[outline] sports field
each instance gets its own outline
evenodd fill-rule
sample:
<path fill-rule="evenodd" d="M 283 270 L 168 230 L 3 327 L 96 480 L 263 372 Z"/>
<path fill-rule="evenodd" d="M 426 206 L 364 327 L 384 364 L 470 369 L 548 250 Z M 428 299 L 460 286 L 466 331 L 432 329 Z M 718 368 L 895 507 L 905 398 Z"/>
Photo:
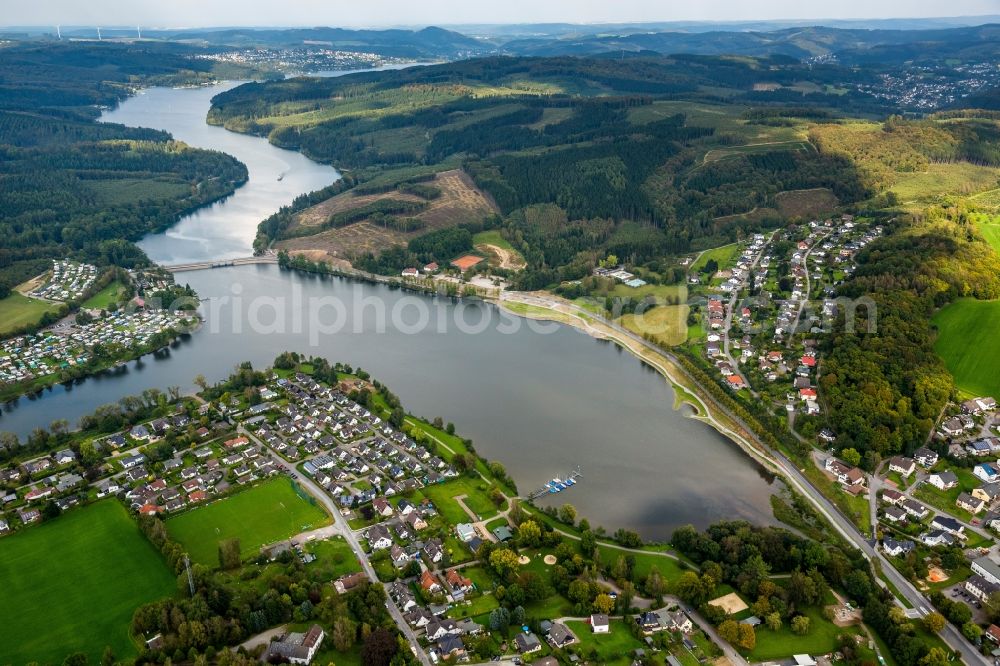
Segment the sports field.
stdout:
<path fill-rule="evenodd" d="M 128 634 L 132 614 L 138 606 L 173 594 L 176 588 L 175 579 L 157 550 L 145 539 L 124 507 L 114 499 L 108 499 L 85 508 L 74 510 L 52 521 L 0 539 L 0 636 L 0 659 L 3 663 L 22 664 L 30 662 L 59 663 L 71 652 L 86 652 L 92 664 L 97 663 L 105 647 L 110 644 L 119 660 L 134 656 L 137 651 Z"/>
<path fill-rule="evenodd" d="M 218 566 L 218 545 L 220 541 L 239 537 L 244 558 L 257 556 L 260 547 L 330 523 L 330 518 L 320 507 L 309 502 L 297 493 L 288 478 L 277 478 L 207 505 L 167 519 L 166 526 L 172 538 L 186 547 L 192 561 L 209 566 Z"/>
<path fill-rule="evenodd" d="M 1000 340 L 1000 301 L 980 301 L 972 299 L 960 299 L 941 310 L 932 320 L 940 333 L 934 347 L 954 377 L 957 386 L 965 392 L 976 395 L 991 396 L 1000 399 L 1000 358 L 991 352 Z"/>

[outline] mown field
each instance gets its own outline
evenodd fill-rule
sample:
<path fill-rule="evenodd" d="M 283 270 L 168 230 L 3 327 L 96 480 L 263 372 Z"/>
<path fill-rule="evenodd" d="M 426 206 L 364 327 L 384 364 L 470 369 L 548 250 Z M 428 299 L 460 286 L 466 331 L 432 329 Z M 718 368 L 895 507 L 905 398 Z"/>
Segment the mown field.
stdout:
<path fill-rule="evenodd" d="M 658 342 L 670 346 L 679 345 L 686 341 L 688 331 L 687 320 L 689 309 L 687 304 L 680 305 L 666 305 L 654 307 L 639 315 L 627 314 L 621 317 L 620 322 L 625 328 L 643 336 L 650 335 Z"/>
<path fill-rule="evenodd" d="M 112 282 L 82 304 L 82 307 L 90 309 L 106 309 L 113 303 L 117 303 L 119 293 L 125 286 L 117 280 Z"/>
<path fill-rule="evenodd" d="M 960 299 L 941 310 L 932 320 L 938 331 L 938 337 L 935 343 L 935 351 L 939 354 L 954 377 L 957 386 L 962 390 L 971 394 L 992 396 L 1000 399 L 1000 357 L 993 353 L 1000 336 L 1000 301 L 980 301 L 972 299 Z"/>
<path fill-rule="evenodd" d="M 19 293 L 13 291 L 6 298 L 0 299 L 0 335 L 27 325 L 36 323 L 46 312 L 58 309 L 58 305 L 26 297 Z"/>
<path fill-rule="evenodd" d="M 277 478 L 223 499 L 168 519 L 165 524 L 171 537 L 186 547 L 192 560 L 208 566 L 218 566 L 218 542 L 239 537 L 244 558 L 257 556 L 261 546 L 273 543 L 305 531 L 329 524 L 330 518 L 323 510 L 304 499 L 292 488 L 291 481 L 285 478 Z"/>
<path fill-rule="evenodd" d="M 145 539 L 121 503 L 110 499 L 69 513 L 52 521 L 0 540 L 0 642 L 3 662 L 21 664 L 30 662 L 59 663 L 71 652 L 85 652 L 91 663 L 97 663 L 105 647 L 110 645 L 120 660 L 135 655 L 137 650 L 128 633 L 131 618 L 136 606 L 173 594 L 176 580 L 155 548 Z"/>

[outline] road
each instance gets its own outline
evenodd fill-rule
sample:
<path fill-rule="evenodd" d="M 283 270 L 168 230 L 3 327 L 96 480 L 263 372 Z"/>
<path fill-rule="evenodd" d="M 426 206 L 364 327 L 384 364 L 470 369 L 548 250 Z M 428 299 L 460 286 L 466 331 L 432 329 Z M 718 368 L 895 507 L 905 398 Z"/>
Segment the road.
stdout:
<path fill-rule="evenodd" d="M 814 506 L 830 523 L 841 536 L 863 552 L 870 561 L 878 563 L 885 576 L 912 606 L 923 614 L 930 611 L 930 604 L 909 580 L 903 577 L 891 564 L 824 495 L 810 483 L 797 466 L 780 452 L 770 449 L 756 439 L 751 430 L 741 419 L 709 397 L 715 409 L 746 432 L 753 441 L 736 433 L 710 416 L 706 418 L 723 433 L 746 445 L 749 450 L 763 450 L 768 452 L 770 462 L 779 469 L 787 481 L 800 493 L 811 501 Z M 565 313 L 569 310 L 586 323 L 588 319 L 599 322 L 617 335 L 659 355 L 671 362 L 679 372 L 687 374 L 675 356 L 601 316 L 561 299 L 541 297 L 537 295 L 505 292 L 504 300 L 518 301 L 549 308 Z M 939 635 L 952 650 L 960 652 L 966 663 L 980 664 L 984 666 L 993 666 L 991 661 L 978 654 L 956 628 L 949 622 Z M 591 330 L 597 330 L 592 326 L 586 326 Z M 694 382 L 693 378 L 687 377 L 689 381 Z"/>
<path fill-rule="evenodd" d="M 348 542 L 371 581 L 378 582 L 378 577 L 356 536 L 344 518 L 330 495 L 307 476 L 296 473 L 296 481 L 325 508 L 332 517 L 336 534 L 340 535 Z M 402 612 L 391 599 L 387 599 L 387 608 L 390 614 L 409 643 L 416 656 L 424 666 L 431 666 L 431 662 L 426 653 L 419 644 L 416 634 L 403 617 Z M 284 469 L 288 467 L 286 463 L 279 455 L 250 432 L 244 429 L 242 423 L 238 428 L 238 433 L 246 436 L 265 450 L 279 468 Z"/>

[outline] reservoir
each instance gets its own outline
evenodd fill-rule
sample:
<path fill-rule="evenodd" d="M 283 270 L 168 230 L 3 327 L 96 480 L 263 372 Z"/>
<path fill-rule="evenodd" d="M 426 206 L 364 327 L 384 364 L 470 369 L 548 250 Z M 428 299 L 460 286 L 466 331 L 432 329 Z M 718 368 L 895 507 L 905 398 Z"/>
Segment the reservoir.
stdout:
<path fill-rule="evenodd" d="M 159 357 L 149 355 L 128 365 L 127 371 L 102 375 L 68 388 L 60 385 L 36 397 L 5 405 L 0 427 L 23 436 L 59 417 L 74 423 L 98 406 L 152 387 L 191 389 L 196 374 L 217 382 L 245 359 L 261 368 L 287 349 L 361 367 L 389 386 L 410 412 L 455 423 L 459 434 L 473 440 L 477 452 L 506 466 L 524 496 L 556 475 L 561 477 L 579 467 L 584 475 L 575 487 L 538 503 L 571 503 L 596 526 L 633 528 L 649 539 L 666 539 L 679 524 L 704 526 L 716 520 L 741 518 L 773 524 L 768 497 L 777 489 L 773 479 L 734 444 L 709 427 L 673 409 L 674 393 L 662 377 L 625 351 L 559 324 L 531 322 L 510 316 L 490 304 L 419 295 L 352 280 L 287 272 L 272 265 L 251 265 L 178 273 L 178 282 L 190 284 L 203 299 L 204 326 Z M 106 120 L 166 130 L 190 144 L 231 153 L 247 165 L 251 180 L 233 196 L 186 218 L 166 233 L 145 237 L 141 246 L 153 259 L 169 264 L 249 255 L 256 224 L 299 194 L 328 185 L 339 176 L 335 170 L 252 137 L 238 135 L 204 124 L 211 97 L 232 84 L 201 88 L 146 90 L 105 115 Z"/>

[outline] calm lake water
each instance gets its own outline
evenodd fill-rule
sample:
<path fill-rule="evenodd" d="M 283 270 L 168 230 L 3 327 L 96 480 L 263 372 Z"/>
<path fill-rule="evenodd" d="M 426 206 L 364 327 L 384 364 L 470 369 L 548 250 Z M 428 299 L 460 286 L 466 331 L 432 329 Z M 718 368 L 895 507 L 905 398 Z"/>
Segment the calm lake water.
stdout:
<path fill-rule="evenodd" d="M 178 282 L 189 283 L 204 299 L 205 326 L 160 357 L 148 356 L 129 364 L 127 371 L 95 377 L 69 388 L 60 385 L 36 397 L 5 406 L 0 428 L 23 435 L 60 417 L 73 422 L 96 407 L 151 387 L 188 389 L 199 372 L 211 381 L 223 378 L 243 359 L 262 367 L 283 350 L 294 350 L 362 367 L 391 388 L 411 413 L 453 421 L 461 435 L 472 438 L 479 453 L 502 462 L 515 478 L 523 494 L 580 466 L 584 476 L 580 485 L 544 501 L 572 504 L 594 524 L 635 529 L 648 538 L 665 539 L 676 526 L 688 523 L 703 526 L 718 519 L 739 517 L 770 524 L 769 496 L 775 489 L 774 480 L 731 442 L 712 429 L 672 409 L 673 391 L 661 376 L 624 351 L 561 325 L 531 323 L 504 315 L 496 306 L 415 295 L 339 278 L 303 275 L 261 265 L 178 273 Z M 168 233 L 146 237 L 141 245 L 152 258 L 169 263 L 248 255 L 256 223 L 300 193 L 330 184 L 337 172 L 253 137 L 240 136 L 204 124 L 210 98 L 227 85 L 198 89 L 152 89 L 127 101 L 105 117 L 120 123 L 166 129 L 190 144 L 229 152 L 248 165 L 251 181 L 231 198 L 183 220 Z"/>

